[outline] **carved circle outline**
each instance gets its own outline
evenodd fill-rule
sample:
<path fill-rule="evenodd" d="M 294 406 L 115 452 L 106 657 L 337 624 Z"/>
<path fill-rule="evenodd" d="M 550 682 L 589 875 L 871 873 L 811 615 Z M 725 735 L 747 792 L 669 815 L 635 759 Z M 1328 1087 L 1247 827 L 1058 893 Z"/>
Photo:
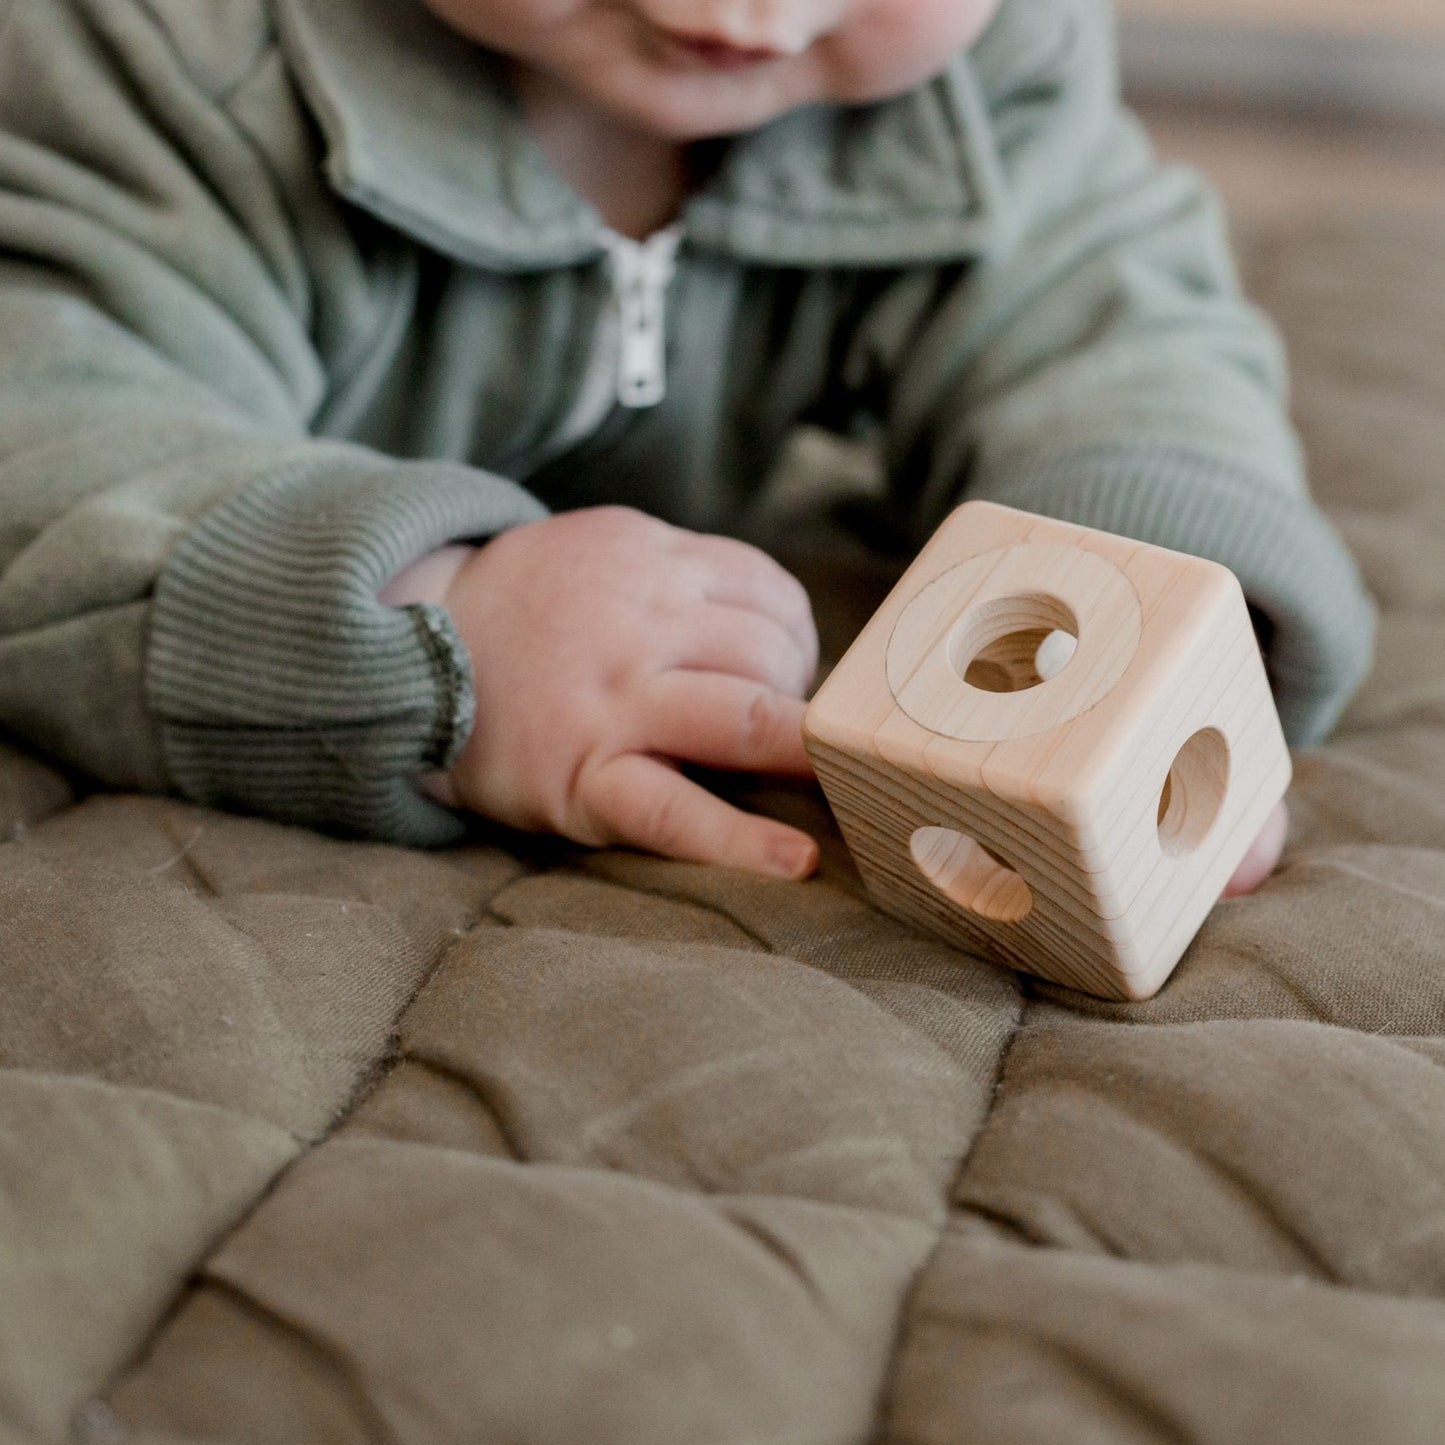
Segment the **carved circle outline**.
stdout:
<path fill-rule="evenodd" d="M 921 588 L 897 617 L 884 655 L 888 684 L 897 704 L 915 723 L 938 735 L 968 742 L 999 742 L 1038 735 L 1079 717 L 1101 702 L 1125 674 L 1135 655 L 1142 631 L 1142 605 L 1133 584 L 1116 564 L 1098 553 L 1077 546 L 1025 542 L 994 549 L 957 563 Z M 1024 592 L 1047 592 L 1067 605 L 1078 620 L 1078 647 L 1063 671 L 1031 688 L 1009 693 L 984 693 L 959 679 L 950 659 L 951 640 L 980 606 Z M 938 697 L 946 695 L 950 680 L 958 701 L 971 702 L 964 721 L 952 723 L 939 715 Z M 1122 633 L 1108 638 L 1096 621 L 1102 608 L 1115 609 L 1123 619 Z M 967 601 L 943 621 L 940 601 L 961 589 Z M 1084 672 L 1092 674 L 1091 684 L 1080 693 L 1077 682 Z M 1023 575 L 1008 575 L 1022 564 Z"/>

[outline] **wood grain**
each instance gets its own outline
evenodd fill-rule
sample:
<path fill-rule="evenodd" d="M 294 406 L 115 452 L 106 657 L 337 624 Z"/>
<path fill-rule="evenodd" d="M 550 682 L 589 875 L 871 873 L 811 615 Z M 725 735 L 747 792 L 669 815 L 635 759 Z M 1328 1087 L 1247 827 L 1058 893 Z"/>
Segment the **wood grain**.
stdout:
<path fill-rule="evenodd" d="M 885 910 L 1009 966 L 1111 998 L 1148 998 L 1162 985 L 1289 783 L 1290 763 L 1242 593 L 1232 573 L 1207 561 L 984 502 L 966 502 L 947 518 L 813 699 L 804 726 L 811 758 L 873 899 Z"/>

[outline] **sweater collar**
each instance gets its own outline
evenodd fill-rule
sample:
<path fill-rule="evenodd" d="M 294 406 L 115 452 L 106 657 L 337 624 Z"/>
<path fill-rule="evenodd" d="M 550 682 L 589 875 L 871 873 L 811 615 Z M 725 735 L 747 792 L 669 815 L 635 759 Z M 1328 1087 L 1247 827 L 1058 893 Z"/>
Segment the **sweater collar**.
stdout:
<path fill-rule="evenodd" d="M 602 218 L 550 166 L 528 132 L 496 57 L 451 32 L 415 0 L 277 0 L 285 58 L 323 134 L 329 181 L 346 199 L 457 260 L 506 271 L 541 270 L 594 258 L 604 247 Z M 731 143 L 715 175 L 686 205 L 680 223 L 689 244 L 765 264 L 882 266 L 958 259 L 981 252 L 995 231 L 1001 204 L 1001 167 L 971 61 L 961 55 L 941 77 L 895 100 L 865 108 L 804 108 Z"/>

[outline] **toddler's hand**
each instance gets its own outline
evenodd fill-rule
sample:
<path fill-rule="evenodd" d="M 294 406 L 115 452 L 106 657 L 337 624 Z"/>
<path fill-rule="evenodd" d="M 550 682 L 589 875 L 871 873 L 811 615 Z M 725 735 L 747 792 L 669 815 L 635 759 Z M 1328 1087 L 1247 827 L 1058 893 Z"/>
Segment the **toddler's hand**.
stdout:
<path fill-rule="evenodd" d="M 1282 852 L 1288 828 L 1288 816 L 1286 805 L 1281 801 L 1267 820 L 1260 834 L 1228 882 L 1221 896 L 1227 898 L 1253 892 L 1268 878 L 1277 864 Z"/>
<path fill-rule="evenodd" d="M 504 532 L 466 557 L 452 575 L 443 599 L 471 654 L 477 701 L 476 727 L 448 778 L 457 803 L 517 828 L 552 831 L 588 845 L 627 845 L 681 859 L 718 863 L 773 876 L 803 878 L 817 866 L 817 844 L 807 835 L 779 822 L 739 811 L 679 772 L 677 763 L 810 776 L 802 739 L 803 699 L 817 665 L 817 638 L 808 598 L 800 583 L 762 552 L 737 541 L 680 530 L 628 508 L 603 507 L 558 515 Z"/>

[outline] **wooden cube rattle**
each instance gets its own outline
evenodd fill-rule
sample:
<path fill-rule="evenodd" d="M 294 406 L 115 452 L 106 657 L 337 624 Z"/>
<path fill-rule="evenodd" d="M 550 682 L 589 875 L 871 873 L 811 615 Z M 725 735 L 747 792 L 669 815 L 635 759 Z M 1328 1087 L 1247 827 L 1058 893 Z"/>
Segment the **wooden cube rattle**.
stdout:
<path fill-rule="evenodd" d="M 1106 998 L 1145 999 L 1160 989 L 1287 787 L 1292 769 L 1241 587 L 1231 571 L 1211 561 L 974 500 L 958 507 L 930 540 L 810 703 L 805 726 L 809 754 L 872 898 L 882 909 L 997 961 Z"/>

